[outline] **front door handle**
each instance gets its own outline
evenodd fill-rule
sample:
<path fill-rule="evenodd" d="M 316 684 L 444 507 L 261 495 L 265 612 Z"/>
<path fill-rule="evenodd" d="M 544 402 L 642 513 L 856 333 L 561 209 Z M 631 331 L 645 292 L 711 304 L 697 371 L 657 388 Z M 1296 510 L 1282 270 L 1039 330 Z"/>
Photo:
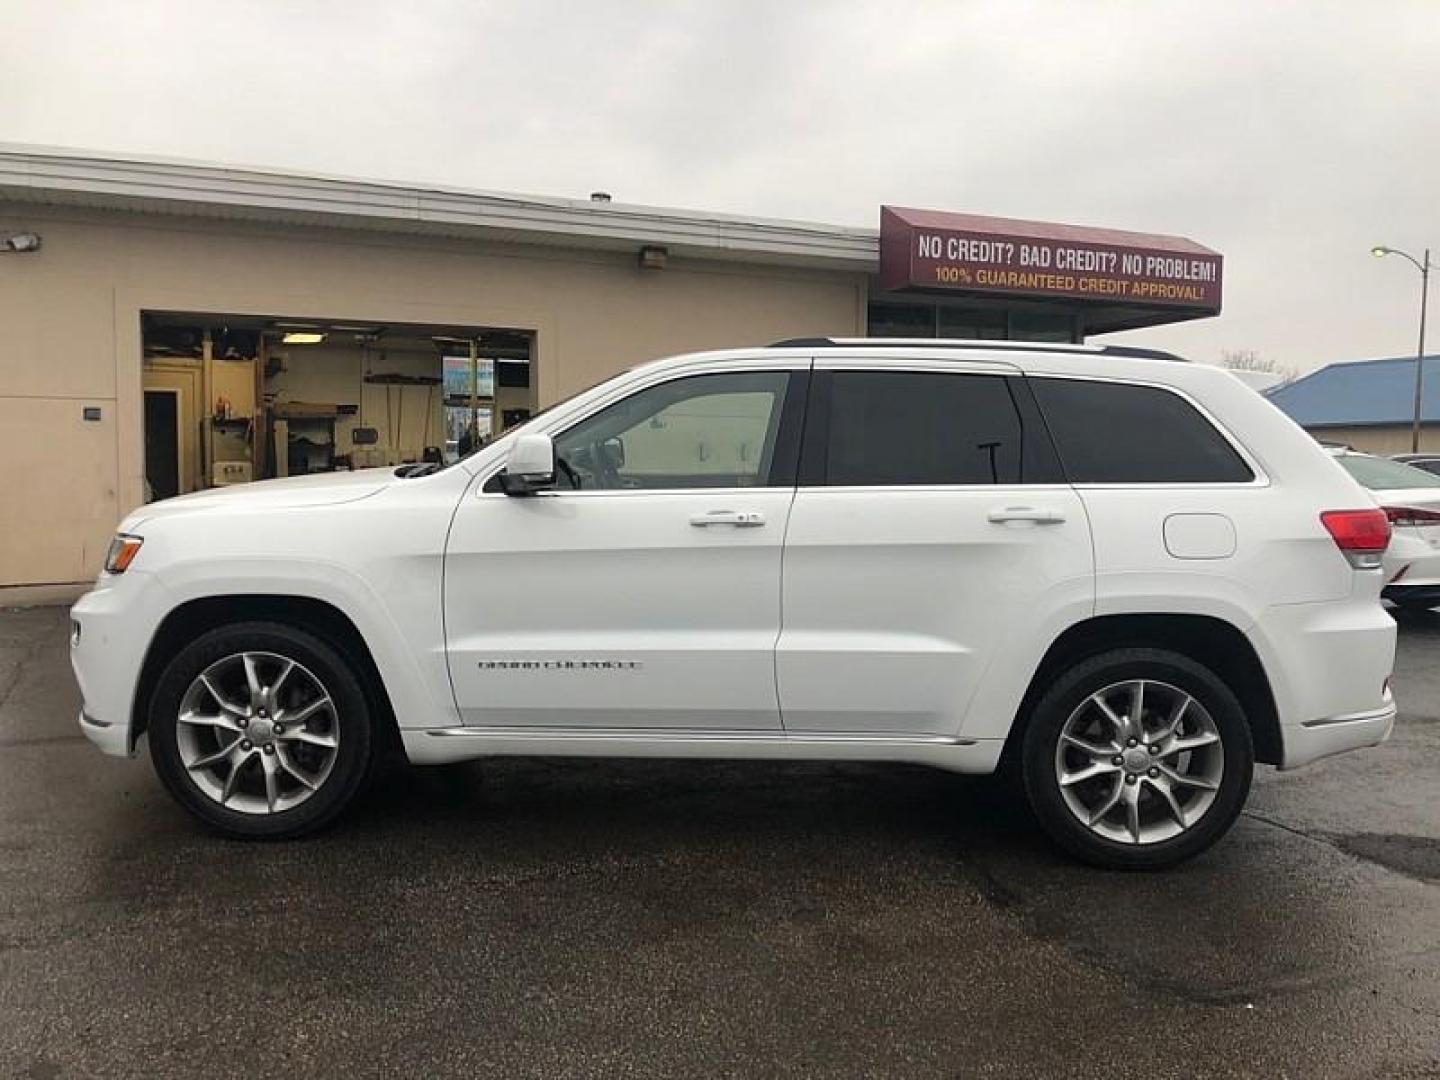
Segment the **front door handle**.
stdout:
<path fill-rule="evenodd" d="M 987 516 L 989 522 L 999 524 L 1018 522 L 1026 522 L 1036 524 L 1059 524 L 1066 520 L 1064 512 L 1056 509 L 1025 506 L 1013 506 L 991 509 Z"/>
<path fill-rule="evenodd" d="M 705 527 L 727 525 L 739 528 L 748 527 L 759 527 L 765 525 L 765 518 L 762 513 L 754 511 L 715 510 L 690 517 L 690 525 L 697 527 Z"/>

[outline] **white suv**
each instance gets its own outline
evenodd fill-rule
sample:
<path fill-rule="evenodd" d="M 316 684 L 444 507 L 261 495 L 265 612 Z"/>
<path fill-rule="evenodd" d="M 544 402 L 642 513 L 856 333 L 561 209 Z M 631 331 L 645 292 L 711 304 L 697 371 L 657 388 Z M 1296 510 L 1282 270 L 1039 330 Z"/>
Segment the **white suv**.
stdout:
<path fill-rule="evenodd" d="M 413 762 L 438 763 L 496 755 L 612 756 L 888 760 L 982 774 L 1012 764 L 1042 827 L 1072 854 L 1109 867 L 1161 867 L 1198 853 L 1226 831 L 1243 806 L 1255 761 L 1286 768 L 1386 739 L 1396 712 L 1388 686 L 1396 628 L 1379 603 L 1388 520 L 1355 481 L 1301 429 L 1226 372 L 1142 349 L 974 342 L 808 340 L 664 360 L 634 369 L 559 405 L 456 465 L 321 475 L 210 491 L 146 506 L 123 522 L 97 586 L 73 608 L 73 663 L 84 696 L 81 729 L 108 754 L 130 754 L 145 731 L 157 773 L 182 805 L 226 834 L 289 837 L 326 824 L 349 802 L 392 732 Z"/>

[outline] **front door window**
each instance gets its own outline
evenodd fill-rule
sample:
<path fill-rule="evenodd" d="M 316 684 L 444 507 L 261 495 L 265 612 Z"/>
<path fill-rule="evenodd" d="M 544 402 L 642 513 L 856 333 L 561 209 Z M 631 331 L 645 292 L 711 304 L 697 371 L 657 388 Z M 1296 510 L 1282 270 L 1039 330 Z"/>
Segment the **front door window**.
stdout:
<path fill-rule="evenodd" d="M 659 490 L 762 487 L 769 483 L 788 375 L 783 372 L 733 372 L 689 377 L 649 387 L 589 417 L 556 438 L 557 482 L 562 489 L 595 490 Z"/>

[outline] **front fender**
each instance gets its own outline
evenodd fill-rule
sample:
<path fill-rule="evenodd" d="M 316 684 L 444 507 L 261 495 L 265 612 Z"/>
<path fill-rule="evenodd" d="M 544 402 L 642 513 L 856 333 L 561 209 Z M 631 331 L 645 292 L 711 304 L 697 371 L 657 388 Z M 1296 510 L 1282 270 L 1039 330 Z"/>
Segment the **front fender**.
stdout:
<path fill-rule="evenodd" d="M 225 559 L 225 577 L 216 579 L 214 560 L 171 563 L 157 576 L 171 602 L 172 611 L 191 601 L 222 596 L 271 596 L 299 598 L 326 603 L 352 622 L 370 651 L 400 727 L 443 727 L 459 723 L 446 672 L 438 561 L 432 574 L 420 573 L 414 562 L 401 561 L 372 580 L 346 565 L 323 559 Z"/>

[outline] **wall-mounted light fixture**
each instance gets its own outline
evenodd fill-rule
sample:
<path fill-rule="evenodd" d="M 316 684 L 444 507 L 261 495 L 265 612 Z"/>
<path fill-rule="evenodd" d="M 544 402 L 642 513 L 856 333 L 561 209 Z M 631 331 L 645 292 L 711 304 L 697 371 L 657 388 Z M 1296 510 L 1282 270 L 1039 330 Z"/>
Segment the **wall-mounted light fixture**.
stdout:
<path fill-rule="evenodd" d="M 27 253 L 38 251 L 42 245 L 42 239 L 40 235 L 32 232 L 21 232 L 0 237 L 0 252 L 13 253 Z"/>
<path fill-rule="evenodd" d="M 640 268 L 646 270 L 662 270 L 666 268 L 668 261 L 668 249 L 658 245 L 647 245 L 640 248 L 638 258 Z"/>

